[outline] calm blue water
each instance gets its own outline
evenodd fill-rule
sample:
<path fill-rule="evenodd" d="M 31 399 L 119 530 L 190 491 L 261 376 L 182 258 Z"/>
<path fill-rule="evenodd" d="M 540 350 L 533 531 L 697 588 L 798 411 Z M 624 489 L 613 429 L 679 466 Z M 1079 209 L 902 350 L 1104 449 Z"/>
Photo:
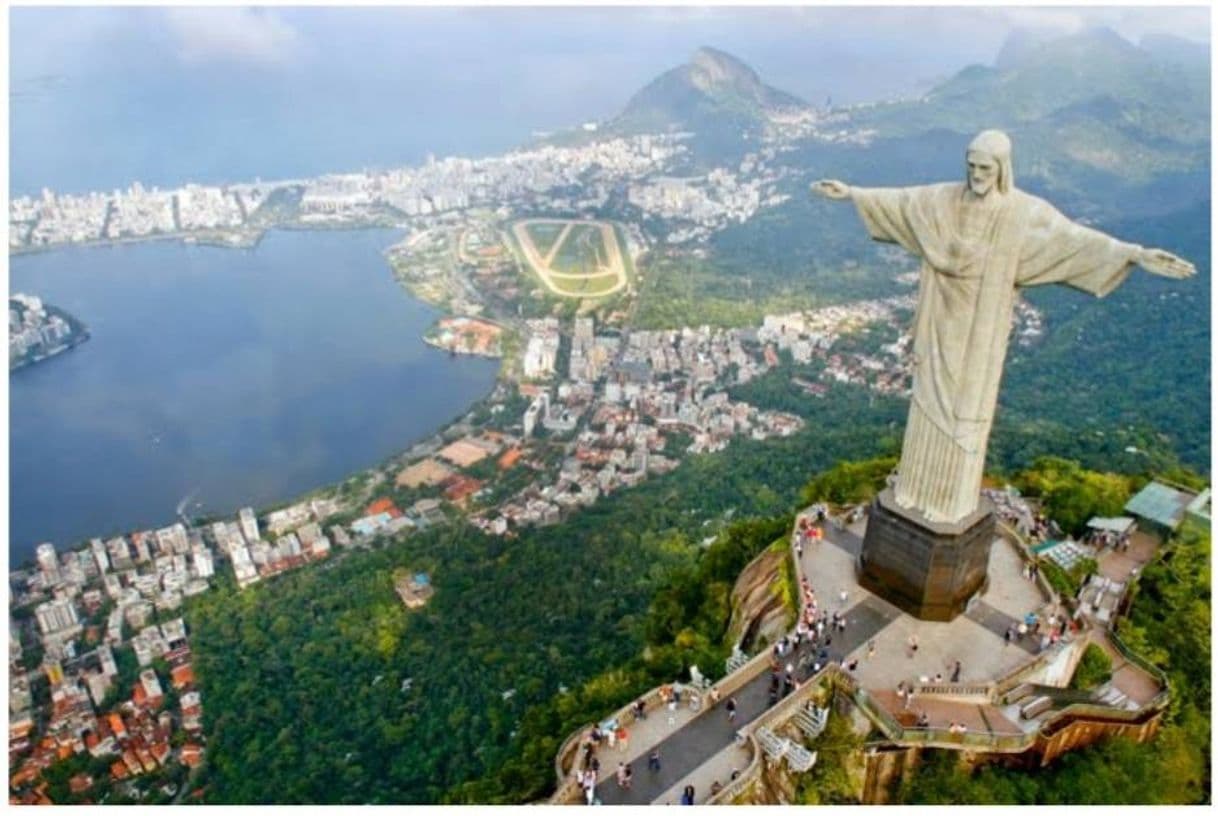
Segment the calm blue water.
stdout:
<path fill-rule="evenodd" d="M 192 493 L 201 513 L 224 513 L 283 500 L 384 460 L 458 416 L 494 385 L 497 361 L 453 357 L 424 345 L 420 337 L 438 312 L 411 298 L 395 282 L 379 252 L 398 238 L 393 230 L 352 232 L 271 232 L 255 250 L 233 250 L 162 242 L 65 250 L 11 259 L 11 290 L 35 293 L 76 315 L 90 327 L 93 338 L 74 350 L 10 376 L 10 564 L 27 559 L 37 541 L 50 540 L 62 549 L 80 539 L 170 523 L 179 500 Z"/>

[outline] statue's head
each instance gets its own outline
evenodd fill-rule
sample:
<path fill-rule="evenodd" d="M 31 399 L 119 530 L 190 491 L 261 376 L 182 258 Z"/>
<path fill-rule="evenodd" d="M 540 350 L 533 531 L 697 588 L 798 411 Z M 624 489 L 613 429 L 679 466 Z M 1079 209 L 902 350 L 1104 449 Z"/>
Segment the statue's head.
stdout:
<path fill-rule="evenodd" d="M 968 146 L 966 153 L 966 164 L 967 182 L 971 191 L 977 196 L 984 196 L 994 189 L 1004 194 L 1013 188 L 1013 174 L 1011 160 L 1011 141 L 1004 132 L 996 130 L 986 130 L 977 135 Z"/>

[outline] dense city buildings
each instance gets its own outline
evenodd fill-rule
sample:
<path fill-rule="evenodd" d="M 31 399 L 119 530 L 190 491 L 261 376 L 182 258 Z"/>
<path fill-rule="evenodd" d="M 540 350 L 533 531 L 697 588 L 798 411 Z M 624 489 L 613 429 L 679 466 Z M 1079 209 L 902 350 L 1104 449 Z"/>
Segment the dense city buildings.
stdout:
<path fill-rule="evenodd" d="M 10 370 L 42 360 L 67 350 L 89 338 L 88 332 L 79 321 L 57 308 L 44 304 L 40 297 L 14 292 L 9 300 Z"/>

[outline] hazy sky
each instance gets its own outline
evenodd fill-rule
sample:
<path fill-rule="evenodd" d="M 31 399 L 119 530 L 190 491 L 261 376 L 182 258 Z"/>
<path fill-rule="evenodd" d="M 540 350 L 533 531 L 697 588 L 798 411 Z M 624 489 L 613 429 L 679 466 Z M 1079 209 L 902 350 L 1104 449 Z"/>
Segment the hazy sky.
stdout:
<path fill-rule="evenodd" d="M 793 92 L 811 96 L 838 82 L 848 97 L 899 91 L 975 62 L 990 63 L 1006 35 L 1015 27 L 1049 28 L 1066 32 L 1106 24 L 1136 43 L 1145 33 L 1160 32 L 1208 42 L 1210 10 L 1202 6 L 1170 8 L 934 7 L 697 7 L 583 8 L 427 7 L 407 8 L 174 7 L 166 8 L 14 8 L 12 12 L 10 68 L 15 81 L 42 74 L 143 67 L 168 62 L 207 71 L 207 66 L 236 65 L 263 72 L 333 68 L 345 72 L 363 66 L 383 76 L 434 61 L 446 61 L 455 72 L 492 68 L 537 83 L 551 94 L 587 85 L 600 89 L 623 85 L 615 97 L 627 96 L 639 82 L 680 61 L 699 44 L 714 45 L 737 54 L 767 76 L 781 77 Z"/>
<path fill-rule="evenodd" d="M 1133 41 L 1155 31 L 1209 41 L 1209 7 L 1168 8 L 826 7 L 684 7 L 613 8 L 341 8 L 241 7 L 13 8 L 10 13 L 12 187 L 15 192 L 47 184 L 61 189 L 175 179 L 243 177 L 252 168 L 264 168 L 264 176 L 415 160 L 421 152 L 483 154 L 522 142 L 532 130 L 557 128 L 614 115 L 637 89 L 705 44 L 727 50 L 755 68 L 767 83 L 815 102 L 847 103 L 916 93 L 971 63 L 991 64 L 1005 38 L 1015 26 L 1068 30 L 1106 24 Z"/>

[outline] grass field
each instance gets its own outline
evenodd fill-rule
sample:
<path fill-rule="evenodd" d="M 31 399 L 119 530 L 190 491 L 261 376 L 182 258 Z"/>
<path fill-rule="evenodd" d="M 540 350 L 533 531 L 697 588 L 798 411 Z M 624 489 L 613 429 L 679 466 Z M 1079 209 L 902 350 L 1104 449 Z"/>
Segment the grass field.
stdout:
<path fill-rule="evenodd" d="M 549 265 L 553 273 L 568 275 L 595 275 L 608 267 L 607 255 L 602 236 L 600 225 L 579 225 L 573 227 Z"/>
<path fill-rule="evenodd" d="M 597 297 L 611 292 L 618 285 L 618 277 L 613 272 L 604 274 L 567 279 L 559 279 L 562 287 L 569 295 L 574 296 Z"/>
<path fill-rule="evenodd" d="M 586 298 L 607 296 L 624 288 L 628 282 L 624 259 L 623 244 L 616 226 L 609 223 L 577 220 L 544 219 L 518 222 L 511 229 L 525 265 L 537 275 L 552 294 L 562 297 Z"/>
<path fill-rule="evenodd" d="M 548 222 L 534 222 L 527 225 L 525 229 L 534 246 L 541 257 L 546 257 L 552 249 L 556 240 L 563 231 L 564 225 L 560 223 Z"/>

